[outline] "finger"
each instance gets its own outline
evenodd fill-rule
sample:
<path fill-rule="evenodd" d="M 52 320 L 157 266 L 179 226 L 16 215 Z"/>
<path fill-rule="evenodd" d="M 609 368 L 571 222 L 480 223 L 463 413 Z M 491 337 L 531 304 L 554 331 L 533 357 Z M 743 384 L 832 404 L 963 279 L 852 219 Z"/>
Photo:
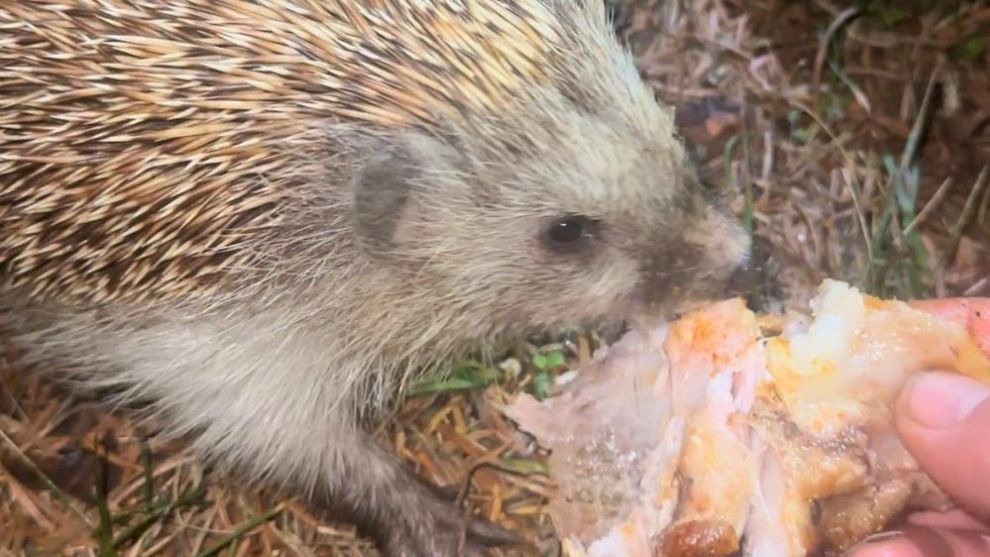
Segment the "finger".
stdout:
<path fill-rule="evenodd" d="M 985 523 L 960 510 L 954 510 L 946 512 L 920 512 L 910 515 L 907 519 L 908 523 L 920 526 L 926 526 L 932 528 L 979 531 L 985 531 L 988 527 Z"/>
<path fill-rule="evenodd" d="M 987 535 L 976 532 L 931 529 L 911 526 L 898 536 L 871 543 L 866 543 L 852 552 L 849 557 L 986 557 L 990 552 L 990 539 Z"/>
<path fill-rule="evenodd" d="M 907 539 L 902 537 L 897 537 L 862 545 L 852 551 L 848 557 L 928 557 L 921 553 L 919 549 Z"/>
<path fill-rule="evenodd" d="M 990 515 L 990 452 L 990 389 L 968 378 L 956 374 L 930 373 L 915 377 L 903 391 L 897 405 L 896 426 L 904 444 L 934 481 L 961 505 L 982 517 Z"/>
<path fill-rule="evenodd" d="M 990 298 L 948 298 L 946 299 L 922 300 L 910 302 L 910 305 L 917 309 L 933 314 L 944 320 L 957 323 L 966 327 L 970 334 L 984 353 L 990 356 Z"/>

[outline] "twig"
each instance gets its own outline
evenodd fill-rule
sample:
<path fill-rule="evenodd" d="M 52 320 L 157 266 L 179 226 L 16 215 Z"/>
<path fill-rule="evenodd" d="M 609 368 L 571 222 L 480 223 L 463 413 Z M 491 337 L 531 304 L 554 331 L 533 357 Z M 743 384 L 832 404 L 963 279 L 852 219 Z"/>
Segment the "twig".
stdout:
<path fill-rule="evenodd" d="M 967 289 L 962 295 L 967 297 L 974 296 L 986 287 L 990 285 L 990 277 L 984 277 L 978 281 Z"/>
<path fill-rule="evenodd" d="M 525 472 L 509 467 L 504 466 L 496 462 L 489 460 L 479 461 L 469 469 L 467 473 L 457 496 L 456 503 L 457 507 L 463 507 L 466 501 L 474 475 L 478 471 L 483 468 L 488 468 L 521 477 L 528 477 L 532 472 Z M 468 510 L 465 506 L 464 511 L 464 523 L 460 533 L 459 548 L 462 554 L 466 542 L 469 525 L 468 518 Z M 507 542 L 518 543 L 522 540 L 514 537 L 511 540 L 507 538 L 503 541 Z"/>
<path fill-rule="evenodd" d="M 96 474 L 94 490 L 94 498 L 96 503 L 99 519 L 99 523 L 95 530 L 95 534 L 99 547 L 99 557 L 117 557 L 117 552 L 113 540 L 113 524 L 107 501 L 107 494 L 108 490 L 106 468 L 106 461 L 108 450 L 105 444 L 98 442 L 94 452 L 100 458 L 96 468 Z"/>
<path fill-rule="evenodd" d="M 163 500 L 153 504 L 148 510 L 148 514 L 132 525 L 123 530 L 113 539 L 113 546 L 119 548 L 124 544 L 136 538 L 155 522 L 181 508 L 189 506 L 206 504 L 202 497 L 206 491 L 206 482 L 204 479 L 195 487 L 174 501 Z"/>
<path fill-rule="evenodd" d="M 921 137 L 925 129 L 935 86 L 942 71 L 943 64 L 943 60 L 939 59 L 929 78 L 922 104 L 908 137 L 901 159 L 901 170 L 906 169 L 915 158 L 920 144 Z"/>
<path fill-rule="evenodd" d="M 872 262 L 874 258 L 873 247 L 859 190 L 853 176 L 848 176 L 846 181 L 849 185 L 851 195 L 867 253 L 868 260 Z M 792 100 L 792 104 L 801 110 L 819 125 L 839 151 L 847 164 L 854 165 L 855 161 L 839 140 L 838 137 L 830 127 L 812 108 L 801 102 Z"/>
<path fill-rule="evenodd" d="M 237 541 L 246 534 L 258 526 L 273 519 L 284 510 L 285 503 L 281 503 L 271 509 L 245 522 L 234 531 L 212 547 L 201 552 L 195 557 L 215 557 L 224 549 Z"/>
<path fill-rule="evenodd" d="M 13 450 L 23 462 L 50 491 L 58 500 L 64 504 L 81 520 L 91 529 L 95 526 L 87 516 L 73 504 L 71 498 L 58 487 L 1 429 L 0 436 Z"/>
<path fill-rule="evenodd" d="M 820 96 L 820 92 L 823 68 L 833 36 L 844 26 L 850 21 L 862 13 L 862 8 L 859 6 L 852 6 L 842 11 L 830 24 L 822 38 L 816 57 L 813 70 L 812 91 L 812 106 L 817 106 Z"/>
<path fill-rule="evenodd" d="M 976 202 L 987 182 L 988 175 L 990 175 L 990 166 L 984 166 L 979 175 L 968 197 L 958 220 L 953 228 L 950 241 L 940 263 L 940 267 L 944 267 L 948 262 L 950 257 L 953 257 L 956 252 L 964 230 L 976 208 Z"/>
<path fill-rule="evenodd" d="M 953 184 L 951 176 L 944 180 L 932 197 L 925 205 L 915 218 L 911 222 L 906 225 L 902 233 L 906 238 L 919 226 L 923 223 L 936 206 L 937 207 L 951 188 Z"/>

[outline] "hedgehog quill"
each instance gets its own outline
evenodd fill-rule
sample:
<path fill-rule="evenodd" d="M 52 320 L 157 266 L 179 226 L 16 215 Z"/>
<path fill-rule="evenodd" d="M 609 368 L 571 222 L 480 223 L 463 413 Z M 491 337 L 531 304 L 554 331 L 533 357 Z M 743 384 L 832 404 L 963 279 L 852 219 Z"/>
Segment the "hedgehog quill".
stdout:
<path fill-rule="evenodd" d="M 364 432 L 419 374 L 480 345 L 566 323 L 588 324 L 664 316 L 677 305 L 716 296 L 748 257 L 749 239 L 694 175 L 675 132 L 671 112 L 658 104 L 611 31 L 603 4 L 563 0 L 326 1 L 290 0 L 7 0 L 0 5 L 0 329 L 25 350 L 25 358 L 93 387 L 112 387 L 126 399 L 150 400 L 175 434 L 193 434 L 201 454 L 250 478 L 307 494 L 314 504 L 338 506 L 372 532 L 387 556 L 457 555 L 463 518 Z M 479 554 L 496 533 L 486 524 L 471 523 L 466 554 Z"/>

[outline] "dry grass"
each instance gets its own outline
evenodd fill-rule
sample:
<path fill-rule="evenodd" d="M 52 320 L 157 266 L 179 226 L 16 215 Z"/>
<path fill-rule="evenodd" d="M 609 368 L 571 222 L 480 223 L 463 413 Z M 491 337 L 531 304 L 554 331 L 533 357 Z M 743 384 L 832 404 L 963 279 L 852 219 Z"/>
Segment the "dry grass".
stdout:
<path fill-rule="evenodd" d="M 629 0 L 618 5 L 621 30 L 637 54 L 642 72 L 664 100 L 678 106 L 682 126 L 710 182 L 723 185 L 739 213 L 774 255 L 764 267 L 775 280 L 765 291 L 786 304 L 804 302 L 810 289 L 825 276 L 847 279 L 879 294 L 903 296 L 990 295 L 990 188 L 987 166 L 990 156 L 990 6 L 985 2 L 897 2 L 893 0 L 800 2 L 731 0 Z M 125 412 L 112 413 L 18 369 L 10 351 L 0 363 L 0 555 L 77 555 L 124 556 L 373 555 L 374 550 L 348 527 L 321 522 L 292 500 L 244 489 L 226 475 L 205 470 L 178 444 L 147 440 Z M 465 491 L 467 509 L 527 535 L 533 547 L 517 554 L 556 555 L 557 549 L 544 505 L 552 484 L 544 474 L 539 452 L 498 414 L 497 405 L 519 389 L 544 390 L 557 373 L 587 358 L 596 341 L 572 334 L 559 345 L 519 347 L 497 370 L 475 365 L 461 369 L 453 381 L 427 384 L 379 434 L 428 480 Z"/>

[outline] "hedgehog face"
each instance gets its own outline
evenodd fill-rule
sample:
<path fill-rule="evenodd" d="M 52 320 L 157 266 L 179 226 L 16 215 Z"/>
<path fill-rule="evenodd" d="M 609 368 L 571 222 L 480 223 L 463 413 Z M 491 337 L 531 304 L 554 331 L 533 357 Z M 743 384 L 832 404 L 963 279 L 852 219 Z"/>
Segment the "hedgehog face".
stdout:
<path fill-rule="evenodd" d="M 600 130 L 556 146 L 555 153 L 565 155 L 562 164 L 542 180 L 521 188 L 529 203 L 541 209 L 532 219 L 529 255 L 533 264 L 542 267 L 541 274 L 555 292 L 566 292 L 573 306 L 569 310 L 576 318 L 624 312 L 623 318 L 634 316 L 646 318 L 662 317 L 710 299 L 729 296 L 728 282 L 747 260 L 750 241 L 741 226 L 727 213 L 716 193 L 701 186 L 670 137 L 663 141 L 643 142 L 630 133 L 624 137 L 613 130 L 610 141 L 598 141 L 585 152 L 579 146 L 583 137 L 604 137 Z"/>
<path fill-rule="evenodd" d="M 355 232 L 371 263 L 405 275 L 410 294 L 438 300 L 452 311 L 473 314 L 499 328 L 543 327 L 575 322 L 583 324 L 641 316 L 661 316 L 696 301 L 724 295 L 727 279 L 747 257 L 749 239 L 692 178 L 672 137 L 647 143 L 618 135 L 607 123 L 574 136 L 562 135 L 536 149 L 514 151 L 512 155 L 475 152 L 462 144 L 415 135 L 392 144 L 366 166 L 355 192 Z"/>

